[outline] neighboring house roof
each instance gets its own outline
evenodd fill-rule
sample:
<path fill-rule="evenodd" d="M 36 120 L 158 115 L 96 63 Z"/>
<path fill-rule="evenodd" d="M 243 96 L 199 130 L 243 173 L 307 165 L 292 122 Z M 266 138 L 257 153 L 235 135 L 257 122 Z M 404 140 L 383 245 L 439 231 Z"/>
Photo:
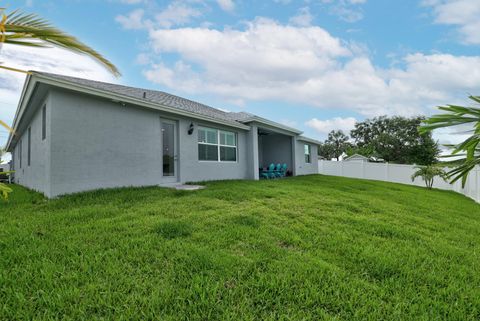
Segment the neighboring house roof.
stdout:
<path fill-rule="evenodd" d="M 13 128 L 16 129 L 26 107 L 29 97 L 32 93 L 34 84 L 38 82 L 50 85 L 95 95 L 101 96 L 115 100 L 161 110 L 186 116 L 223 124 L 247 130 L 251 127 L 247 124 L 254 122 L 267 125 L 291 132 L 297 135 L 303 133 L 298 130 L 252 114 L 244 112 L 228 112 L 215 108 L 184 98 L 160 91 L 146 89 L 126 86 L 62 75 L 42 72 L 30 71 L 24 86 L 13 124 Z M 12 140 L 12 136 L 10 136 L 7 145 L 8 150 Z M 29 83 L 33 83 L 31 87 Z"/>
<path fill-rule="evenodd" d="M 368 160 L 369 158 L 365 156 L 358 154 L 354 154 L 344 159 L 344 161 L 354 160 L 355 159 Z"/>

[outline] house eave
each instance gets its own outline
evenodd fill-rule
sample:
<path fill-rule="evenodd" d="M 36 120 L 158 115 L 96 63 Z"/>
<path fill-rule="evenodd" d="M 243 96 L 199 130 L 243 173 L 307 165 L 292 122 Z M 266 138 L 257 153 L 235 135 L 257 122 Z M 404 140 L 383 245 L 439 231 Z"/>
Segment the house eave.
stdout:
<path fill-rule="evenodd" d="M 322 143 L 320 141 L 307 137 L 303 136 L 299 136 L 297 139 L 298 141 L 302 141 L 310 143 L 317 145 L 319 145 L 319 147 Z"/>
<path fill-rule="evenodd" d="M 18 126 L 19 120 L 20 118 L 21 120 L 21 114 L 23 114 L 24 107 L 28 98 L 26 101 L 25 98 L 26 96 L 30 96 L 32 91 L 33 91 L 34 85 L 30 86 L 30 83 L 32 79 L 32 73 L 28 73 L 25 81 L 23 86 L 19 101 L 14 117 L 13 123 L 12 126 L 13 132 L 10 132 L 9 135 L 6 146 L 5 148 L 7 152 L 11 152 L 11 145 L 14 135 L 16 135 L 16 130 Z"/>
<path fill-rule="evenodd" d="M 256 116 L 254 116 L 241 120 L 242 123 L 247 124 L 253 122 L 270 126 L 276 128 L 299 135 L 303 133 L 303 132 L 291 127 L 266 119 Z"/>

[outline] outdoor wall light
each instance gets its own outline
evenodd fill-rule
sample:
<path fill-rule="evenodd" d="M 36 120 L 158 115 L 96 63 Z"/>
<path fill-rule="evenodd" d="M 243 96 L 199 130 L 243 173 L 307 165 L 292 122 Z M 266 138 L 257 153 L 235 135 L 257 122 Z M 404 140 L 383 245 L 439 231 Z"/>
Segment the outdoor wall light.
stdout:
<path fill-rule="evenodd" d="M 192 122 L 189 126 L 188 131 L 188 135 L 192 135 L 192 134 L 194 130 L 194 125 Z"/>

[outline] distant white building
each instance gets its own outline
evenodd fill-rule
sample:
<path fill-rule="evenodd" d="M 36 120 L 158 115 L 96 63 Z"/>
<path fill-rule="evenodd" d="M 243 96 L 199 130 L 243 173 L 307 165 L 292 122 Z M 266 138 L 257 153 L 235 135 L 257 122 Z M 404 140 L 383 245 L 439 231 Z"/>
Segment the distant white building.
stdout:
<path fill-rule="evenodd" d="M 0 165 L 0 172 L 5 172 L 10 170 L 10 164 L 8 163 L 3 163 L 1 164 Z"/>
<path fill-rule="evenodd" d="M 8 163 L 4 163 L 0 164 L 0 173 L 5 172 L 11 171 L 10 170 L 10 164 Z M 9 177 L 5 174 L 0 174 L 0 182 L 3 181 L 8 181 L 9 179 Z"/>
<path fill-rule="evenodd" d="M 343 159 L 343 161 L 354 162 L 368 162 L 369 160 L 369 158 L 359 154 L 354 154 L 350 156 Z"/>

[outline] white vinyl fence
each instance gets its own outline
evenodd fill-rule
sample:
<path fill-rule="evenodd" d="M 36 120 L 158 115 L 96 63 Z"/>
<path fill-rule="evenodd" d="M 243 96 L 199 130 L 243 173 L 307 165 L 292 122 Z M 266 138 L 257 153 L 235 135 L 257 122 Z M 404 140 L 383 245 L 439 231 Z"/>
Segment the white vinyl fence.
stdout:
<path fill-rule="evenodd" d="M 382 163 L 356 162 L 340 161 L 341 162 L 319 160 L 319 173 L 327 175 L 340 176 L 355 178 L 359 178 L 392 182 L 420 186 L 425 186 L 421 177 L 417 177 L 413 183 L 411 177 L 416 170 L 414 165 L 406 165 Z M 460 181 L 450 184 L 437 177 L 435 179 L 432 187 L 445 190 L 451 190 L 465 195 L 480 203 L 480 169 L 478 166 L 470 172 L 464 189 Z"/>

